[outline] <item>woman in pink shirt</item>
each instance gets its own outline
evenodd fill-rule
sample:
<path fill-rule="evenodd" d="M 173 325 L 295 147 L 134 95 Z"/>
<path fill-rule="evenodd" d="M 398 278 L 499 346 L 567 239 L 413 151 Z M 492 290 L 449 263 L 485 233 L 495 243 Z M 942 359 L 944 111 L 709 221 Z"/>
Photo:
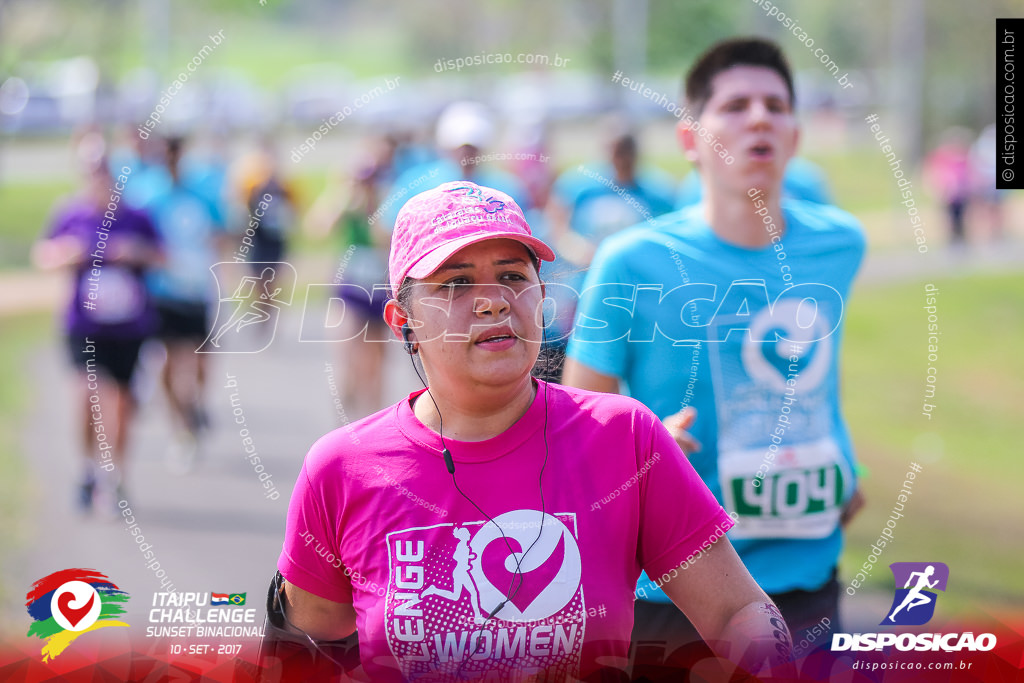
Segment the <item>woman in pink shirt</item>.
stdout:
<path fill-rule="evenodd" d="M 628 397 L 589 392 L 533 379 L 543 333 L 540 261 L 555 259 L 550 247 L 533 237 L 519 207 L 504 193 L 458 180 L 410 198 L 396 220 L 389 261 L 390 284 L 397 297 L 386 304 L 385 320 L 425 374 L 425 387 L 398 404 L 323 436 L 308 453 L 291 499 L 284 547 L 277 566 L 284 579 L 274 610 L 282 627 L 316 646 L 358 633 L 361 665 L 348 672 L 356 680 L 520 680 L 542 672 L 552 680 L 576 680 L 627 669 L 636 579 L 645 569 L 688 616 L 715 652 L 754 672 L 787 661 L 790 635 L 780 614 L 744 568 L 724 534 L 732 524 L 653 412 Z"/>

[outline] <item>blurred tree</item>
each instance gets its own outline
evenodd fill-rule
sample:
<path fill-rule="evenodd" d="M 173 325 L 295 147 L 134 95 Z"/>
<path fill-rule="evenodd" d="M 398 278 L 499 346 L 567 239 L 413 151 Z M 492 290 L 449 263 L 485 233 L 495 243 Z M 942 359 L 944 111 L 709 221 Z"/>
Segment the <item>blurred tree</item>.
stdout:
<path fill-rule="evenodd" d="M 672 0 L 650 0 L 648 14 L 649 30 L 647 58 L 649 72 L 677 75 L 681 78 L 686 67 L 702 52 L 715 41 L 743 32 L 739 28 L 741 15 L 750 3 L 724 2 L 717 0 L 690 0 L 684 3 Z"/>

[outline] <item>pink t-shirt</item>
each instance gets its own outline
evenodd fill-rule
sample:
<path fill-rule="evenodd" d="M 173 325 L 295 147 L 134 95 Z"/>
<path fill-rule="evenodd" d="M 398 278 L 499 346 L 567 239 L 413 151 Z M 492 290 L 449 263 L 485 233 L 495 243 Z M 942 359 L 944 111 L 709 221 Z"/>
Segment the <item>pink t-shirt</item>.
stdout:
<path fill-rule="evenodd" d="M 670 571 L 733 525 L 658 419 L 646 407 L 629 397 L 591 392 L 538 381 L 537 396 L 523 417 L 502 434 L 481 443 L 444 439 L 456 464 L 454 479 L 479 509 L 458 493 L 442 458 L 440 437 L 414 417 L 409 399 L 320 438 L 307 455 L 291 499 L 284 548 L 277 565 L 288 581 L 317 596 L 355 606 L 362 666 L 370 680 L 517 680 L 543 669 L 556 677 L 585 676 L 603 666 L 624 666 L 633 622 L 634 589 L 642 568 L 655 578 Z M 485 617 L 511 592 L 511 600 L 488 622 Z M 543 502 L 538 482 L 545 459 L 545 434 L 549 454 L 543 473 Z M 534 545 L 521 560 L 517 576 L 516 556 Z"/>

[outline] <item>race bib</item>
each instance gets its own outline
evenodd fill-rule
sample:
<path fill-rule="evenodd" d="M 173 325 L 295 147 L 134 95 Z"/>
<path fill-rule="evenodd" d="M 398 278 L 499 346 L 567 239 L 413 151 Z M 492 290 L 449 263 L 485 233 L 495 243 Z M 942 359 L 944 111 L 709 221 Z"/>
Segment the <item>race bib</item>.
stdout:
<path fill-rule="evenodd" d="M 89 304 L 83 309 L 86 316 L 97 323 L 108 325 L 120 324 L 136 319 L 143 314 L 145 303 L 145 293 L 141 282 L 130 270 L 109 264 L 104 266 L 94 284 L 96 297 L 89 297 L 90 285 L 88 281 L 84 282 L 81 291 L 85 292 Z"/>
<path fill-rule="evenodd" d="M 816 539 L 829 536 L 837 527 L 846 492 L 853 478 L 835 440 L 825 438 L 817 441 L 782 446 L 772 455 L 767 448 L 726 451 L 719 455 L 719 476 L 726 509 L 736 514 L 737 523 L 729 534 L 736 539 L 775 538 Z"/>

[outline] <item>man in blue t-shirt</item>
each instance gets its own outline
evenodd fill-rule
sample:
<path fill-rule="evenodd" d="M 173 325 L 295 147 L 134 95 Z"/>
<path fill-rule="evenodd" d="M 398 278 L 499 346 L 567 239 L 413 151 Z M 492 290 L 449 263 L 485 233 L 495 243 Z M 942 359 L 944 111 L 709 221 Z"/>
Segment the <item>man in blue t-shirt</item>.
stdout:
<path fill-rule="evenodd" d="M 759 39 L 736 39 L 716 45 L 697 61 L 686 78 L 686 101 L 695 118 L 681 121 L 677 133 L 687 157 L 700 171 L 704 187 L 703 203 L 609 237 L 597 251 L 582 292 L 564 376 L 567 385 L 608 392 L 624 391 L 648 405 L 669 427 L 700 475 L 738 523 L 728 535 L 752 575 L 780 607 L 799 644 L 817 624 L 819 633 L 838 627 L 837 565 L 842 543 L 841 527 L 860 506 L 851 442 L 840 411 L 838 366 L 845 304 L 866 245 L 855 218 L 834 207 L 782 199 L 781 180 L 798 141 L 791 73 L 778 46 Z M 681 645 L 698 636 L 660 590 L 663 578 L 640 577 L 633 639 Z M 814 646 L 829 642 L 828 635 L 816 635 Z"/>

